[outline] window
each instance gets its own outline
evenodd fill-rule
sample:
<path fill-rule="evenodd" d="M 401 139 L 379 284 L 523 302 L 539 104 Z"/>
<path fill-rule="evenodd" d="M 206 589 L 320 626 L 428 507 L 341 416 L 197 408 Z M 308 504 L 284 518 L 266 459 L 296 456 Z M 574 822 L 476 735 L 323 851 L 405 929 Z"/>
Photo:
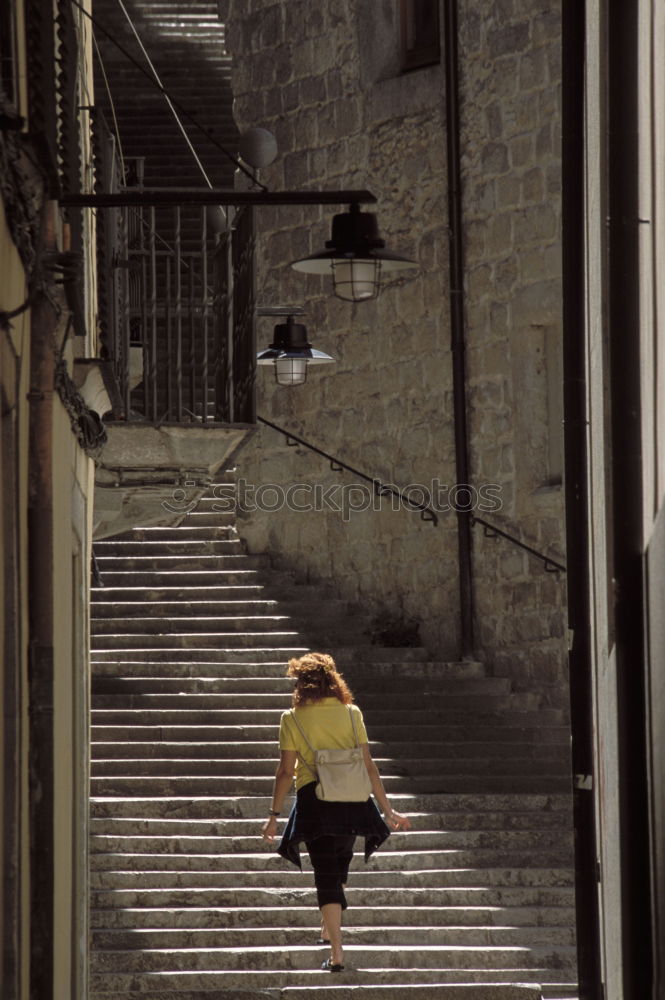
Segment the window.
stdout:
<path fill-rule="evenodd" d="M 401 21 L 400 25 L 401 41 L 401 68 L 403 72 L 438 63 L 440 59 L 439 0 L 401 0 Z"/>

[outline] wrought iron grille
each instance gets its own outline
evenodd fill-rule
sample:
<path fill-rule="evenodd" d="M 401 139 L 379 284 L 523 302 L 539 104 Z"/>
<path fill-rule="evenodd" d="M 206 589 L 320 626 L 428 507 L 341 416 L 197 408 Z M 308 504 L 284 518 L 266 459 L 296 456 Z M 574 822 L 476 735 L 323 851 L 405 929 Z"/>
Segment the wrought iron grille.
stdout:
<path fill-rule="evenodd" d="M 112 272 L 112 331 L 111 356 L 123 406 L 115 418 L 155 423 L 222 422 L 254 422 L 255 347 L 254 342 L 253 237 L 250 208 L 237 213 L 232 227 L 220 234 L 209 226 L 209 213 L 204 206 L 179 205 L 168 207 L 125 207 L 118 210 L 114 225 L 105 225 L 105 232 L 113 231 L 116 241 Z"/>

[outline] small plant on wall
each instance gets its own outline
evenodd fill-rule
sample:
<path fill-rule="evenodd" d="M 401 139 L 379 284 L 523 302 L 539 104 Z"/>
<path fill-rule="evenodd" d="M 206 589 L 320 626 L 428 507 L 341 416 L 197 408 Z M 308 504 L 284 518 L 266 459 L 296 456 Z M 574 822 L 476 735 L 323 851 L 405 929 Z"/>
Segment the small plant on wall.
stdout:
<path fill-rule="evenodd" d="M 379 645 L 391 647 L 415 647 L 420 645 L 419 624 L 416 620 L 402 614 L 395 614 L 385 611 L 380 613 L 373 618 L 367 631 L 373 645 Z"/>

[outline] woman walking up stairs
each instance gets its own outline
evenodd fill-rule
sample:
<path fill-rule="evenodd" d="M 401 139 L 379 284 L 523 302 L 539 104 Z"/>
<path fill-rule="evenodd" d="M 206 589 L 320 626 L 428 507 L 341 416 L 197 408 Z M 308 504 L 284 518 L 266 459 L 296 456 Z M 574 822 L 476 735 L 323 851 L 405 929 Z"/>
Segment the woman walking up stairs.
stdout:
<path fill-rule="evenodd" d="M 181 528 L 141 528 L 95 546 L 102 585 L 92 590 L 93 676 L 91 839 L 91 1000 L 192 1000 L 268 996 L 299 1000 L 321 994 L 341 1000 L 352 986 L 357 1000 L 423 1000 L 575 996 L 574 903 L 566 722 L 557 711 L 538 710 L 529 696 L 512 694 L 505 679 L 487 677 L 480 664 L 433 662 L 424 648 L 377 648 L 363 633 L 363 621 L 342 604 L 273 572 L 267 557 L 245 555 L 229 514 L 208 515 L 205 500 Z M 344 972 L 326 976 L 320 970 L 331 946 L 318 945 L 316 898 L 306 858 L 304 875 L 282 860 L 260 834 L 273 799 L 279 721 L 291 702 L 292 681 L 284 675 L 287 661 L 322 645 L 311 629 L 317 600 L 328 630 L 338 613 L 337 633 L 352 637 L 348 647 L 331 650 L 360 703 L 390 804 L 412 824 L 408 834 L 397 829 L 367 865 L 354 854 L 345 895 L 350 905 L 344 931 Z M 279 596 L 297 594 L 298 604 L 280 603 Z M 290 614 L 293 606 L 308 609 L 305 619 Z"/>

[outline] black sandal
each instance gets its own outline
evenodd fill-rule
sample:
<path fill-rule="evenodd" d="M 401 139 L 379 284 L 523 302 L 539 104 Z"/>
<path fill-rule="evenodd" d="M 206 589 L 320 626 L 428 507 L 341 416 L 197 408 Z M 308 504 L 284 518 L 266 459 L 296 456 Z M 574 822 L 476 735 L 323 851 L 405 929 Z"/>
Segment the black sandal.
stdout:
<path fill-rule="evenodd" d="M 343 971 L 345 967 L 343 964 L 333 963 L 331 958 L 328 958 L 321 966 L 321 971 L 329 971 L 333 973 L 337 973 Z"/>
<path fill-rule="evenodd" d="M 316 942 L 319 945 L 330 945 L 330 940 L 322 937 L 319 937 Z"/>

